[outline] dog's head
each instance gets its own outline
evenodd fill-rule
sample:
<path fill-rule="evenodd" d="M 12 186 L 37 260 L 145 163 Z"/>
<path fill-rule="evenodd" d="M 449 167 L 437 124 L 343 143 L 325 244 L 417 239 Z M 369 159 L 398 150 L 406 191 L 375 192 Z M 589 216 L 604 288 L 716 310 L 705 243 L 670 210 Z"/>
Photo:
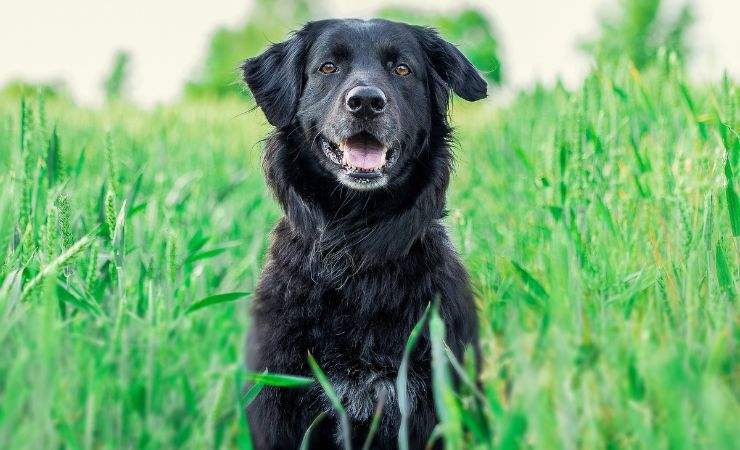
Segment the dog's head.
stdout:
<path fill-rule="evenodd" d="M 435 133 L 435 127 L 444 126 L 450 89 L 469 102 L 486 97 L 486 84 L 471 64 L 455 46 L 445 41 L 432 29 L 382 20 L 365 21 L 352 19 L 310 22 L 286 41 L 272 45 L 263 54 L 247 60 L 242 66 L 244 79 L 270 123 L 280 130 L 300 131 L 316 167 L 343 185 L 354 190 L 370 190 L 399 183 L 419 159 L 421 151 Z"/>

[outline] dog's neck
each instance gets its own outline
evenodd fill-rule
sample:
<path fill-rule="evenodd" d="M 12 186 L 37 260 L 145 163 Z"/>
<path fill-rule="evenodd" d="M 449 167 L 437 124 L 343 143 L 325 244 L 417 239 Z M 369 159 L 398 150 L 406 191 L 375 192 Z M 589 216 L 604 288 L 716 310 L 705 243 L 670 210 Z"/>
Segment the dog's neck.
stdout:
<path fill-rule="evenodd" d="M 436 154 L 424 154 L 426 166 L 412 168 L 418 173 L 411 173 L 408 180 L 402 186 L 370 192 L 353 192 L 336 184 L 336 180 L 320 177 L 307 183 L 306 167 L 300 167 L 300 149 L 293 147 L 298 143 L 290 140 L 290 131 L 277 131 L 268 138 L 264 158 L 264 166 L 268 182 L 282 208 L 291 231 L 296 237 L 310 244 L 315 253 L 312 257 L 337 263 L 339 258 L 354 266 L 347 270 L 357 270 L 403 258 L 420 238 L 444 216 L 445 196 L 450 176 L 451 156 L 445 141 L 418 151 L 430 153 L 433 147 Z"/>

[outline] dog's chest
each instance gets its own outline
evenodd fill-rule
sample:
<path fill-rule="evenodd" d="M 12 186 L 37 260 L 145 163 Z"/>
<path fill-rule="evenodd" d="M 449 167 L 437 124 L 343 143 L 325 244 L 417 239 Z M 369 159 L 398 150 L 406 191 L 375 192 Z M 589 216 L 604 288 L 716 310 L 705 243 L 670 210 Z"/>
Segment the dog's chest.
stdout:
<path fill-rule="evenodd" d="M 311 318 L 310 323 L 305 329 L 307 333 L 307 343 L 323 354 L 354 361 L 364 366 L 365 370 L 383 371 L 388 367 L 397 367 L 400 362 L 405 341 L 416 320 L 413 305 L 404 305 L 404 297 L 398 290 L 398 303 L 390 301 L 390 292 L 374 300 L 369 298 L 355 298 L 358 294 L 355 290 L 345 291 L 328 288 L 322 291 L 317 297 L 310 300 L 313 304 L 309 309 Z M 359 294 L 367 296 L 367 292 Z"/>
<path fill-rule="evenodd" d="M 362 270 L 347 271 L 340 279 L 319 277 L 315 265 L 321 263 L 314 251 L 316 246 L 304 246 L 301 242 L 287 239 L 279 246 L 274 246 L 260 281 L 253 311 L 255 331 L 253 335 L 252 345 L 260 348 L 258 358 L 270 363 L 256 366 L 295 373 L 308 370 L 305 364 L 306 353 L 310 352 L 334 380 L 348 379 L 351 385 L 372 383 L 369 378 L 380 380 L 394 379 L 402 358 L 406 340 L 428 304 L 434 297 L 439 280 L 436 281 L 433 261 L 437 260 L 426 245 L 413 246 L 404 259 Z M 427 345 L 419 341 L 414 357 L 417 363 L 428 357 L 428 352 L 422 349 Z"/>

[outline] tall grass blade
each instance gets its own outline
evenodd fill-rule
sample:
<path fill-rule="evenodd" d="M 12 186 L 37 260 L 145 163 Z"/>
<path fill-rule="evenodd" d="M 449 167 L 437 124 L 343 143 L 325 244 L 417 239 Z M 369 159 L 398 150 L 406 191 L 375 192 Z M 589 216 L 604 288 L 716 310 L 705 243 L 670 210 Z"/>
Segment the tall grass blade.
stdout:
<path fill-rule="evenodd" d="M 56 125 L 54 126 L 49 140 L 47 153 L 46 164 L 48 186 L 52 186 L 59 180 L 61 173 L 61 154 L 59 138 Z"/>
<path fill-rule="evenodd" d="M 201 260 L 213 258 L 223 253 L 228 250 L 238 247 L 242 243 L 238 242 L 228 242 L 216 247 L 207 250 L 199 251 L 194 252 L 187 256 L 184 262 L 188 265 Z"/>
<path fill-rule="evenodd" d="M 250 292 L 232 292 L 228 293 L 218 294 L 206 297 L 193 303 L 186 309 L 185 314 L 189 314 L 195 311 L 214 305 L 231 302 L 241 299 L 250 295 Z"/>
<path fill-rule="evenodd" d="M 94 242 L 94 238 L 90 235 L 86 235 L 48 264 L 24 286 L 21 295 L 21 301 L 26 301 L 32 290 L 39 285 L 44 278 L 57 272 L 59 268 L 83 251 Z"/>
<path fill-rule="evenodd" d="M 411 354 L 426 323 L 430 310 L 431 304 L 427 304 L 420 318 L 413 328 L 406 342 L 396 381 L 396 392 L 401 419 L 398 437 L 398 443 L 401 450 L 409 450 L 408 425 L 408 421 L 410 413 L 410 409 L 408 401 L 408 393 L 407 386 L 409 365 Z"/>
<path fill-rule="evenodd" d="M 487 400 L 484 394 L 480 390 L 475 381 L 470 377 L 465 369 L 455 356 L 453 352 L 448 345 L 444 342 L 444 352 L 453 369 L 459 378 L 481 402 L 485 406 Z"/>
<path fill-rule="evenodd" d="M 549 296 L 546 290 L 540 282 L 535 278 L 525 269 L 520 265 L 514 261 L 511 261 L 512 266 L 514 267 L 516 272 L 529 290 L 537 297 L 542 301 L 547 300 Z"/>
<path fill-rule="evenodd" d="M 300 450 L 309 450 L 311 441 L 311 436 L 313 432 L 327 416 L 327 412 L 320 412 L 312 421 L 309 426 L 304 433 L 300 446 Z"/>
<path fill-rule="evenodd" d="M 369 429 L 369 430 L 363 445 L 362 450 L 370 450 L 375 436 L 377 433 L 379 427 L 386 401 L 388 396 L 388 392 L 384 389 L 381 396 L 378 400 Z"/>
<path fill-rule="evenodd" d="M 242 395 L 241 400 L 241 405 L 245 408 L 251 404 L 255 400 L 259 394 L 263 389 L 265 385 L 262 383 L 253 383 L 247 391 Z"/>
<path fill-rule="evenodd" d="M 308 362 L 316 378 L 339 416 L 343 438 L 343 445 L 346 450 L 351 450 L 352 446 L 351 435 L 351 429 L 349 419 L 344 407 L 329 380 L 316 361 L 311 353 L 308 353 Z"/>
<path fill-rule="evenodd" d="M 249 372 L 246 375 L 246 379 L 256 384 L 260 384 L 266 386 L 285 388 L 304 388 L 312 385 L 315 381 L 313 378 L 291 375 L 269 373 Z"/>
<path fill-rule="evenodd" d="M 124 265 L 125 247 L 124 249 L 125 239 L 125 223 L 127 207 L 127 202 L 125 199 L 116 217 L 112 242 L 116 267 L 122 268 Z"/>
<path fill-rule="evenodd" d="M 724 167 L 724 172 L 726 179 L 725 194 L 726 192 L 727 207 L 730 221 L 732 236 L 736 237 L 740 237 L 740 199 L 737 192 L 735 190 L 735 180 L 730 160 L 730 154 L 728 152 Z"/>
<path fill-rule="evenodd" d="M 461 418 L 458 405 L 455 396 L 455 392 L 450 375 L 444 349 L 446 336 L 445 325 L 435 305 L 432 309 L 429 324 L 429 328 L 432 351 L 432 379 L 435 409 L 441 425 L 446 449 L 460 449 L 462 444 Z"/>
<path fill-rule="evenodd" d="M 733 278 L 729 266 L 726 254 L 725 253 L 720 242 L 716 244 L 715 259 L 716 272 L 719 284 L 722 289 L 731 301 L 735 301 L 735 290 Z"/>

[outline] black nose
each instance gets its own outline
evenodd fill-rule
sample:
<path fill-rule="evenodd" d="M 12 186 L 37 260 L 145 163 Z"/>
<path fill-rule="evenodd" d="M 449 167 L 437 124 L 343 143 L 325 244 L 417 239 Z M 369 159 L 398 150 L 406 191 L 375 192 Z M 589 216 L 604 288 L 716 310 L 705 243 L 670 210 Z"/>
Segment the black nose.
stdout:
<path fill-rule="evenodd" d="M 379 114 L 383 112 L 387 103 L 385 95 L 381 89 L 373 86 L 356 86 L 348 91 L 345 98 L 345 106 L 348 111 L 357 116 L 370 117 Z"/>

